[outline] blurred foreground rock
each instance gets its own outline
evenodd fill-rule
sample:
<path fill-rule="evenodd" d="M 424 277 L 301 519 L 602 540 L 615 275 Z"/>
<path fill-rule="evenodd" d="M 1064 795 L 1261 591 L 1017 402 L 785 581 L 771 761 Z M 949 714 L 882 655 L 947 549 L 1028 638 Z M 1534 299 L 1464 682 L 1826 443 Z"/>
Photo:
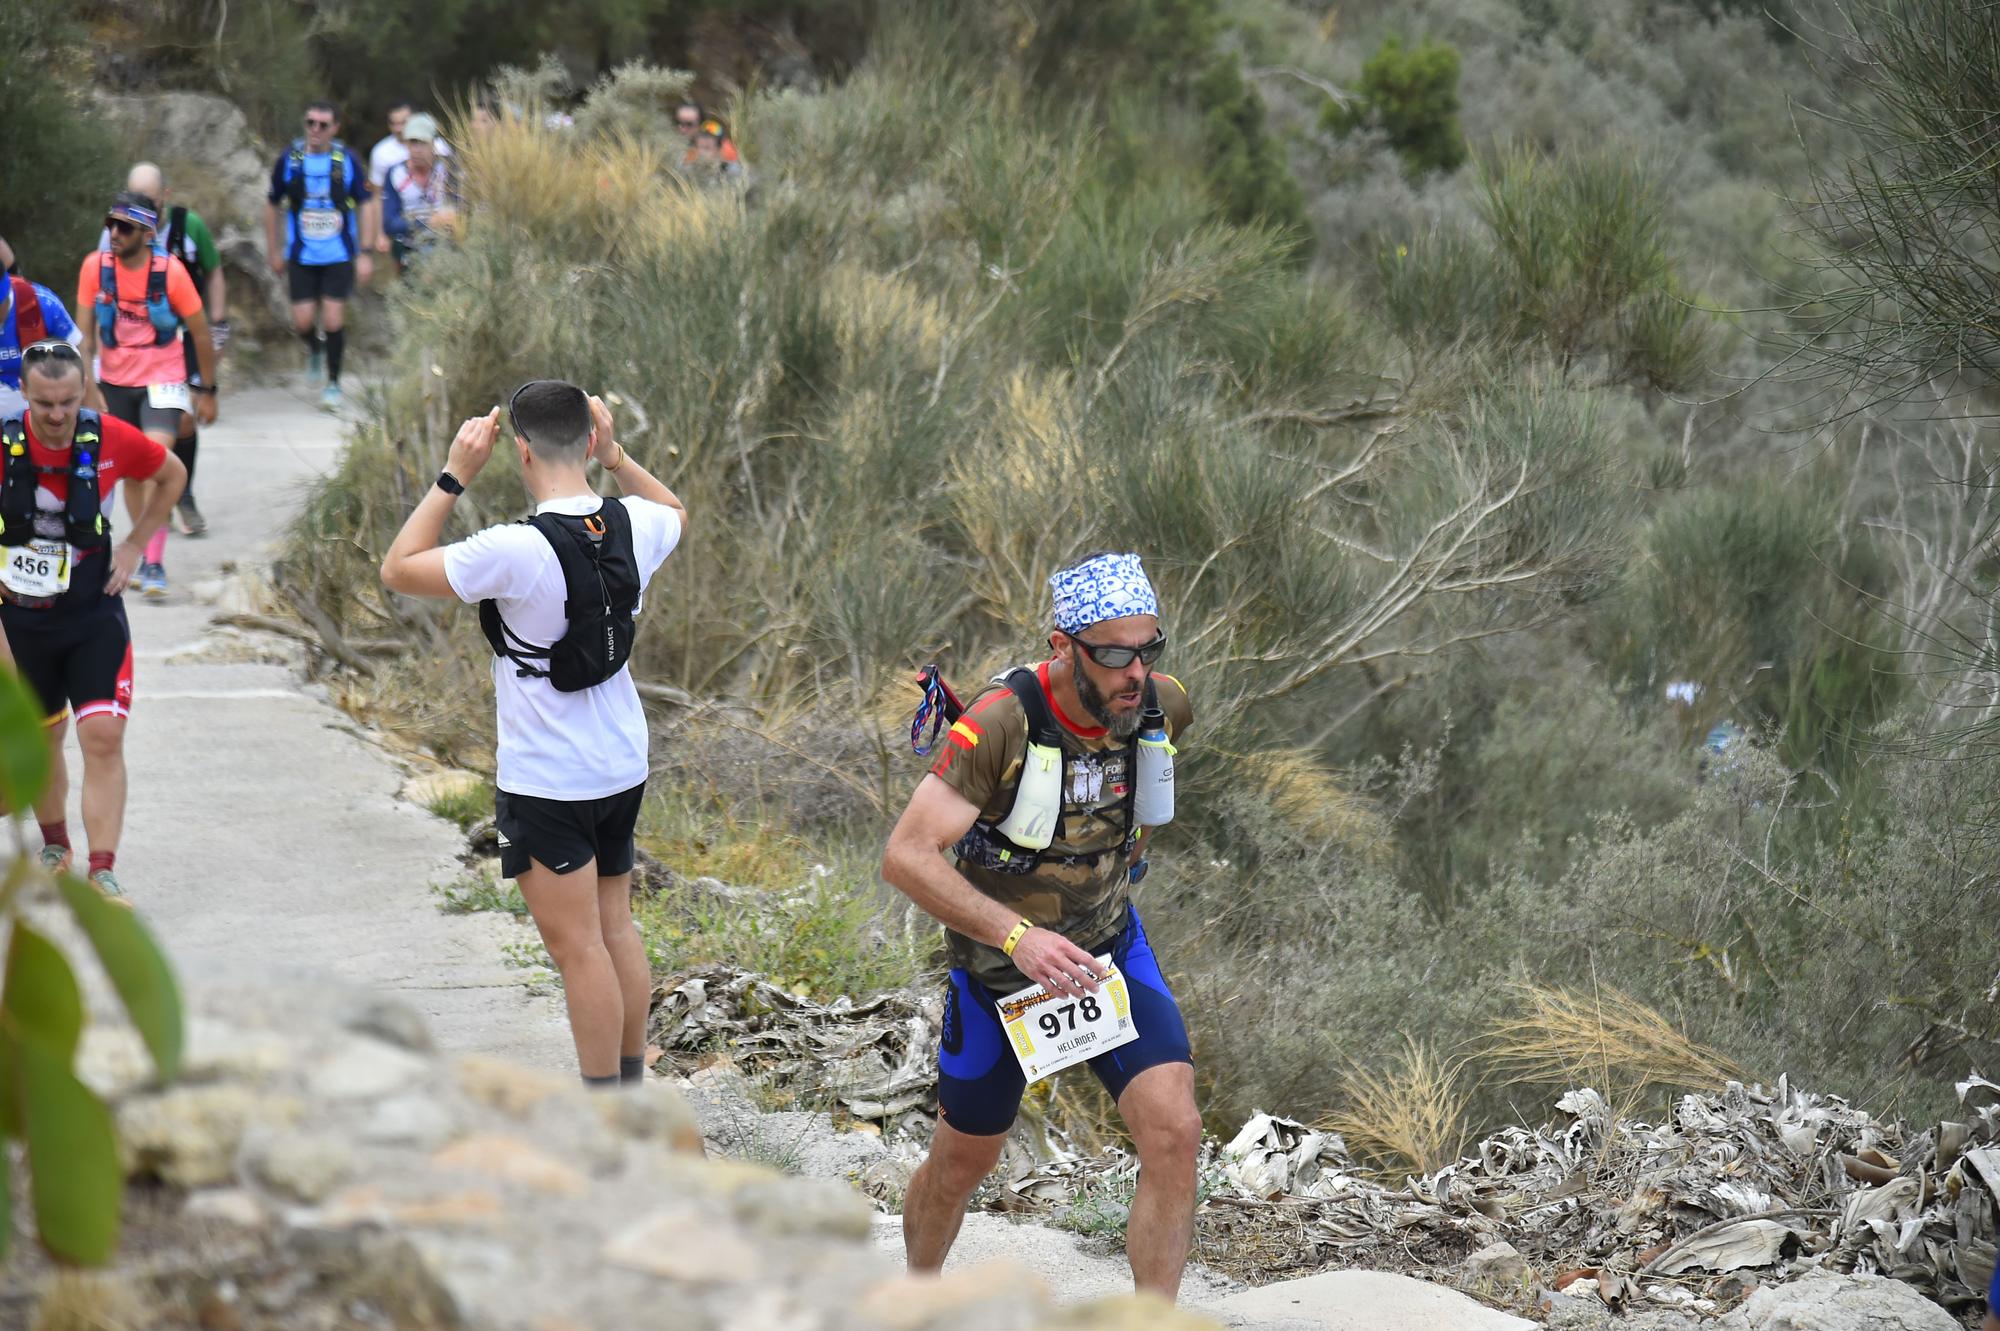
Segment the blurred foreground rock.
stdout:
<path fill-rule="evenodd" d="M 112 1100 L 134 1185 L 121 1264 L 94 1286 L 93 1307 L 119 1310 L 118 1328 L 216 1327 L 239 1331 L 316 1331 L 365 1326 L 550 1331 L 739 1327 L 842 1331 L 1031 1331 L 1035 1328 L 1198 1327 L 1201 1321 L 1131 1296 L 1080 1309 L 1057 1309 L 1043 1289 L 1014 1269 L 973 1268 L 946 1281 L 910 1279 L 868 1247 L 869 1207 L 835 1179 L 793 1177 L 745 1162 L 707 1158 L 689 1106 L 660 1079 L 617 1093 L 586 1093 L 577 1082 L 484 1057 L 440 1053 L 407 1007 L 367 995 L 302 986 L 274 992 L 206 991 L 196 999 L 185 1078 L 166 1088 L 148 1083 L 146 1059 L 123 1028 L 94 1026 L 83 1056 L 85 1078 Z M 0 1297 L 0 1325 L 21 1325 L 53 1279 L 27 1244 Z"/>

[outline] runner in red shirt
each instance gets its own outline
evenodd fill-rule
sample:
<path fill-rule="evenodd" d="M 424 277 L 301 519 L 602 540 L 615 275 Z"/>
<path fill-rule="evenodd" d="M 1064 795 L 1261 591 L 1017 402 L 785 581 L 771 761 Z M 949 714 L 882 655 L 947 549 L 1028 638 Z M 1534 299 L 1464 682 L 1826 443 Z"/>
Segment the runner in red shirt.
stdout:
<path fill-rule="evenodd" d="M 131 637 L 122 599 L 152 535 L 164 527 L 185 485 L 186 469 L 165 445 L 123 421 L 83 408 L 85 385 L 82 357 L 68 342 L 38 342 L 22 352 L 22 383 L 27 412 L 0 420 L 0 624 L 21 675 L 38 697 L 47 717 L 54 770 L 35 811 L 44 838 L 43 862 L 55 869 L 67 868 L 72 849 L 66 819 L 68 783 L 62 744 L 73 712 L 84 765 L 83 808 L 91 880 L 109 897 L 123 895 L 113 871 L 128 789 L 122 742 L 134 692 Z M 156 481 L 131 533 L 114 545 L 106 497 L 119 480 Z"/>

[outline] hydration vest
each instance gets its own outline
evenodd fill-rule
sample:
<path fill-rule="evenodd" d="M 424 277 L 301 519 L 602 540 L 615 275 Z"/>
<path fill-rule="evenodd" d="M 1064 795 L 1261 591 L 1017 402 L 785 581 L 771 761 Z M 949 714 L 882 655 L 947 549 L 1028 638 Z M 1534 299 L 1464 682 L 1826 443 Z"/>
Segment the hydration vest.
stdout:
<path fill-rule="evenodd" d="M 48 331 L 38 295 L 32 283 L 20 276 L 10 276 L 8 280 L 11 289 L 18 347 L 22 350 L 48 338 Z"/>
<path fill-rule="evenodd" d="M 156 345 L 168 345 L 178 335 L 181 319 L 172 309 L 168 296 L 168 271 L 172 256 L 153 249 L 148 251 L 149 265 L 145 301 L 148 317 L 154 328 Z M 115 256 L 109 248 L 100 250 L 100 285 L 95 308 L 100 341 L 103 346 L 112 347 L 119 345 L 116 334 L 118 293 Z"/>
<path fill-rule="evenodd" d="M 343 142 L 335 139 L 328 150 L 329 160 L 328 190 L 331 207 L 337 212 L 348 215 L 356 205 L 348 190 L 347 150 Z M 286 190 L 289 207 L 295 218 L 305 208 L 307 193 L 305 162 L 308 154 L 305 139 L 294 139 L 287 155 L 287 174 Z M 295 262 L 303 251 L 304 240 L 303 229 L 295 221 L 289 257 Z M 343 229 L 347 221 L 343 215 Z"/>
<path fill-rule="evenodd" d="M 43 467 L 33 461 L 21 414 L 0 420 L 0 450 L 4 450 L 4 466 L 0 466 L 0 546 L 21 546 L 36 538 L 36 524 L 39 514 L 36 499 L 41 475 L 66 475 L 68 481 L 63 520 L 65 541 L 82 551 L 109 545 L 111 527 L 101 508 L 97 467 L 98 451 L 101 444 L 101 418 L 95 410 L 80 409 L 66 467 Z"/>
<path fill-rule="evenodd" d="M 536 648 L 509 631 L 493 598 L 480 602 L 480 625 L 494 653 L 515 662 L 518 677 L 547 678 L 559 692 L 576 692 L 604 683 L 618 673 L 629 659 L 634 635 L 634 619 L 641 590 L 629 512 L 621 502 L 607 498 L 596 513 L 578 516 L 540 512 L 523 521 L 537 529 L 553 548 L 563 572 L 568 626 L 562 638 L 550 647 Z"/>
<path fill-rule="evenodd" d="M 1065 768 L 1061 729 L 1033 667 L 1015 666 L 992 681 L 1006 686 L 1022 707 L 1028 727 L 1027 743 L 1008 814 L 996 822 L 976 821 L 953 849 L 959 859 L 1003 874 L 1024 875 L 1045 864 L 1094 866 L 1110 850 L 1080 855 L 1050 855 L 1047 848 L 1063 836 Z M 1137 789 L 1137 737 L 1126 745 L 1125 837 L 1115 853 L 1129 860 L 1140 832 L 1132 813 Z M 955 723 L 962 710 L 945 689 L 944 720 Z M 1143 707 L 1158 707 L 1155 684 L 1147 677 Z M 932 666 L 920 678 L 927 690 L 937 668 Z"/>
<path fill-rule="evenodd" d="M 190 249 L 186 244 L 186 229 L 189 211 L 185 205 L 175 205 L 170 210 L 165 249 L 167 254 L 180 259 L 188 271 L 198 293 L 206 298 L 205 287 L 206 269 L 201 266 L 198 247 Z"/>

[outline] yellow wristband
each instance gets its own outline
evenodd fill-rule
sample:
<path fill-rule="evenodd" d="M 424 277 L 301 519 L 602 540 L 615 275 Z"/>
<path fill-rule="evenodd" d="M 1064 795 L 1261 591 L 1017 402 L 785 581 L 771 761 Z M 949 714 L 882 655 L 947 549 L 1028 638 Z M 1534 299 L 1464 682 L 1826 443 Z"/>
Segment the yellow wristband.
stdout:
<path fill-rule="evenodd" d="M 1022 919 L 1007 937 L 1002 946 L 1003 952 L 1011 959 L 1018 944 L 1028 931 L 1034 926 L 1026 919 Z"/>

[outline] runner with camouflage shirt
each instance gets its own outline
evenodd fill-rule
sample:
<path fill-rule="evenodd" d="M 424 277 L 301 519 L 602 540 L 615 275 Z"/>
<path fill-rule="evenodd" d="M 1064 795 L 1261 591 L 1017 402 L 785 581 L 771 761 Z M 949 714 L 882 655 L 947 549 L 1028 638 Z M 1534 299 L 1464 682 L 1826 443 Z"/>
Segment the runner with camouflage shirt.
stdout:
<path fill-rule="evenodd" d="M 930 1154 L 913 1177 L 904 1204 L 905 1247 L 912 1272 L 941 1269 L 974 1190 L 998 1162 L 1027 1082 L 1004 1028 L 998 1000 L 1030 984 L 1096 1011 L 1097 956 L 1108 953 L 1125 981 L 1136 1038 L 1089 1059 L 1088 1065 L 1113 1097 L 1135 1141 L 1141 1168 L 1126 1243 L 1137 1287 L 1174 1297 L 1191 1240 L 1200 1125 L 1186 1029 L 1129 896 L 1144 834 L 1132 814 L 1141 715 L 1153 698 L 1176 741 L 1193 719 L 1187 693 L 1177 680 L 1149 669 L 1166 647 L 1155 596 L 1136 555 L 1104 554 L 1082 560 L 1051 577 L 1054 605 L 1050 660 L 992 684 L 967 706 L 891 835 L 882 866 L 885 878 L 947 927 L 952 962 L 940 1059 L 940 1118 Z M 1030 703 L 1053 720 L 1060 747 L 1060 816 L 1046 847 L 1028 853 L 999 830 L 1017 809 L 1034 729 Z"/>

